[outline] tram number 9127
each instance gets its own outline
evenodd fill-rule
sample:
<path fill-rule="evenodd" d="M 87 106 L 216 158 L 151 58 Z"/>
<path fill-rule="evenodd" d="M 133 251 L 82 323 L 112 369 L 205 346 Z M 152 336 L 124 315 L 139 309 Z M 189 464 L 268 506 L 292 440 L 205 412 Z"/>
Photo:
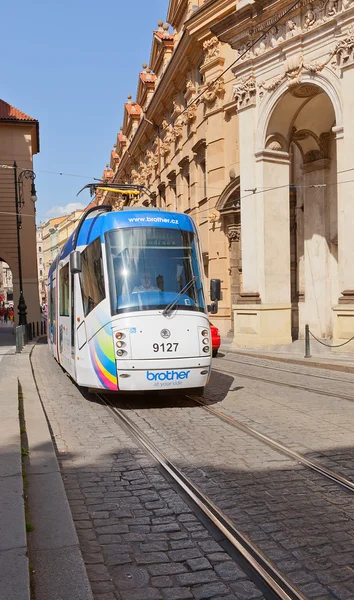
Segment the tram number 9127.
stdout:
<path fill-rule="evenodd" d="M 163 343 L 159 344 L 154 342 L 153 347 L 153 351 L 156 352 L 160 352 L 158 351 L 165 352 L 176 352 L 179 344 L 177 343 Z"/>

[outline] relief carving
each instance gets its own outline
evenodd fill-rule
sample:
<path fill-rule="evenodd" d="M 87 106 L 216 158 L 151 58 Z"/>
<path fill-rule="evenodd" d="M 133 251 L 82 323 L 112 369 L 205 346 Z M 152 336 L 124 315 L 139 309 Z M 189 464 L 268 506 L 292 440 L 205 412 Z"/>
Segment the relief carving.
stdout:
<path fill-rule="evenodd" d="M 329 0 L 327 4 L 326 13 L 326 14 L 330 17 L 334 16 L 337 12 L 337 0 Z"/>
<path fill-rule="evenodd" d="M 197 105 L 194 103 L 187 107 L 185 114 L 185 118 L 187 123 L 191 123 L 191 122 L 195 121 L 197 114 Z"/>
<path fill-rule="evenodd" d="M 302 0 L 300 10 L 300 14 L 297 14 L 287 19 L 285 17 L 283 22 L 275 22 L 280 15 L 273 16 L 266 20 L 258 23 L 250 30 L 249 28 L 238 34 L 239 45 L 236 49 L 237 55 L 242 62 L 253 59 L 275 48 L 284 42 L 321 25 L 337 16 L 339 12 L 344 11 L 353 5 L 354 0 L 320 0 L 316 1 Z M 255 47 L 251 48 L 252 42 L 247 41 L 251 35 L 255 39 L 264 32 L 266 32 L 263 38 L 259 41 Z"/>
<path fill-rule="evenodd" d="M 249 77 L 242 80 L 234 85 L 233 91 L 237 110 L 244 107 L 248 106 L 255 100 L 256 88 L 256 84 L 255 79 L 253 75 L 249 76 Z"/>
<path fill-rule="evenodd" d="M 180 122 L 179 122 L 174 125 L 173 132 L 174 139 L 177 140 L 183 137 L 183 123 L 180 119 Z"/>
<path fill-rule="evenodd" d="M 224 78 L 220 77 L 214 84 L 208 88 L 206 92 L 204 92 L 201 98 L 202 103 L 211 105 L 219 98 L 225 94 L 225 89 Z"/>
<path fill-rule="evenodd" d="M 205 53 L 204 61 L 204 65 L 205 64 L 213 59 L 218 57 L 220 52 L 219 47 L 219 41 L 218 39 L 215 35 L 214 37 L 210 39 L 205 41 L 203 44 L 203 49 Z"/>
<path fill-rule="evenodd" d="M 304 26 L 304 30 L 308 30 L 315 24 L 316 18 L 314 11 L 310 8 L 309 8 L 305 15 L 304 23 L 303 28 Z"/>
<path fill-rule="evenodd" d="M 354 25 L 349 30 L 347 36 L 337 43 L 335 50 L 336 58 L 335 66 L 342 68 L 345 66 L 354 62 Z"/>
<path fill-rule="evenodd" d="M 301 82 L 301 75 L 303 72 L 307 72 L 313 75 L 323 70 L 327 64 L 331 61 L 337 49 L 333 49 L 329 54 L 328 58 L 322 63 L 315 62 L 307 64 L 305 64 L 303 56 L 300 54 L 288 58 L 285 64 L 284 73 L 273 79 L 267 84 L 263 81 L 257 85 L 261 89 L 260 93 L 260 97 L 263 97 L 264 91 L 271 92 L 278 88 L 283 81 L 287 81 L 288 88 L 293 88 L 294 86 L 298 86 Z M 354 37 L 353 39 L 353 48 L 354 46 Z"/>

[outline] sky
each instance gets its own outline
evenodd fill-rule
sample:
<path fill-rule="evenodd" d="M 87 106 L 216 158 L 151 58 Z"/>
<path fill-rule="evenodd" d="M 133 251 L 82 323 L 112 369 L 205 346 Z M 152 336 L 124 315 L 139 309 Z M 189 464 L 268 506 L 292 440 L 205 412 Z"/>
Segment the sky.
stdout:
<path fill-rule="evenodd" d="M 0 98 L 39 121 L 40 135 L 40 153 L 34 156 L 34 170 L 36 174 L 37 204 L 37 223 L 62 214 L 67 214 L 76 207 L 83 207 L 90 202 L 89 192 L 85 191 L 77 198 L 76 193 L 94 177 L 100 178 L 106 165 L 110 160 L 110 154 L 123 121 L 123 109 L 129 93 L 135 101 L 139 73 L 144 62 L 149 63 L 153 31 L 159 19 L 166 20 L 169 0 L 136 0 L 132 3 L 119 0 L 109 3 L 92 0 L 32 0 L 17 0 L 17 3 L 4 2 L 1 9 L 2 25 L 0 40 L 1 61 L 0 66 Z"/>

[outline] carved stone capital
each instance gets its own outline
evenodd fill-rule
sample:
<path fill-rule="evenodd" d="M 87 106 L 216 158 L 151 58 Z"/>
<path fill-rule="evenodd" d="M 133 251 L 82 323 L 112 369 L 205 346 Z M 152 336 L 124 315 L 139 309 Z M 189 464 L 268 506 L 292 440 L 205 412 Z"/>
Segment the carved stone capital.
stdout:
<path fill-rule="evenodd" d="M 241 226 L 236 224 L 229 224 L 227 230 L 227 236 L 229 243 L 230 247 L 233 242 L 239 242 L 241 238 Z"/>

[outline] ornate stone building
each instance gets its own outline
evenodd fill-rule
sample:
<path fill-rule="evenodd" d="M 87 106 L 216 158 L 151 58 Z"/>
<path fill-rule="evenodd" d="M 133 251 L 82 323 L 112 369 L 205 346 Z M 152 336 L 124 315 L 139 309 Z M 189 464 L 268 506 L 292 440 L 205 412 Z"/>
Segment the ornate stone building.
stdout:
<path fill-rule="evenodd" d="M 219 312 L 213 319 L 225 335 L 232 326 L 232 306 L 237 300 L 240 290 L 240 217 L 236 104 L 233 93 L 233 75 L 222 76 L 223 69 L 232 61 L 234 52 L 229 45 L 220 43 L 211 30 L 211 26 L 219 22 L 221 18 L 233 12 L 233 7 L 224 0 L 206 3 L 201 0 L 171 0 L 168 8 L 167 23 L 159 22 L 157 30 L 153 32 L 149 68 L 145 63 L 139 77 L 135 102 L 130 95 L 124 107 L 123 125 L 111 155 L 111 173 L 106 172 L 107 178 L 116 182 L 133 182 L 145 185 L 151 190 L 153 196 L 144 198 L 144 204 L 188 213 L 196 220 L 200 231 L 206 282 L 213 277 L 221 277 L 223 298 L 219 306 Z M 116 202 L 117 198 L 114 194 L 102 195 L 99 202 Z"/>
<path fill-rule="evenodd" d="M 139 77 L 136 101 L 129 96 L 124 109 L 124 122 L 111 156 L 113 181 L 145 184 L 154 194 L 145 203 L 171 210 L 185 211 L 194 217 L 200 229 L 206 278 L 221 277 L 223 298 L 215 321 L 224 334 L 232 328 L 236 347 L 258 347 L 289 343 L 303 335 L 306 322 L 315 335 L 341 343 L 354 335 L 354 198 L 353 124 L 354 84 L 354 4 L 349 0 L 325 0 L 293 3 L 283 0 L 262 3 L 262 8 L 252 0 L 212 0 L 206 1 L 170 0 L 166 24 L 160 22 L 153 36 L 149 68 L 145 64 Z M 103 201 L 115 202 L 114 195 L 109 195 Z M 354 350 L 353 342 L 345 349 Z"/>
<path fill-rule="evenodd" d="M 235 323 L 235 344 L 242 346 L 261 346 L 286 343 L 303 335 L 306 322 L 314 334 L 322 338 L 333 338 L 334 344 L 340 344 L 354 335 L 354 187 L 354 134 L 353 128 L 354 88 L 354 5 L 350 0 L 325 0 L 293 3 L 282 0 L 264 3 L 259 13 L 253 1 L 244 0 L 238 3 L 232 15 L 212 27 L 214 35 L 233 49 L 235 64 L 232 70 L 235 77 L 234 92 L 238 112 L 240 160 L 243 288 L 240 300 L 234 307 Z M 345 349 L 354 350 L 353 341 Z"/>

